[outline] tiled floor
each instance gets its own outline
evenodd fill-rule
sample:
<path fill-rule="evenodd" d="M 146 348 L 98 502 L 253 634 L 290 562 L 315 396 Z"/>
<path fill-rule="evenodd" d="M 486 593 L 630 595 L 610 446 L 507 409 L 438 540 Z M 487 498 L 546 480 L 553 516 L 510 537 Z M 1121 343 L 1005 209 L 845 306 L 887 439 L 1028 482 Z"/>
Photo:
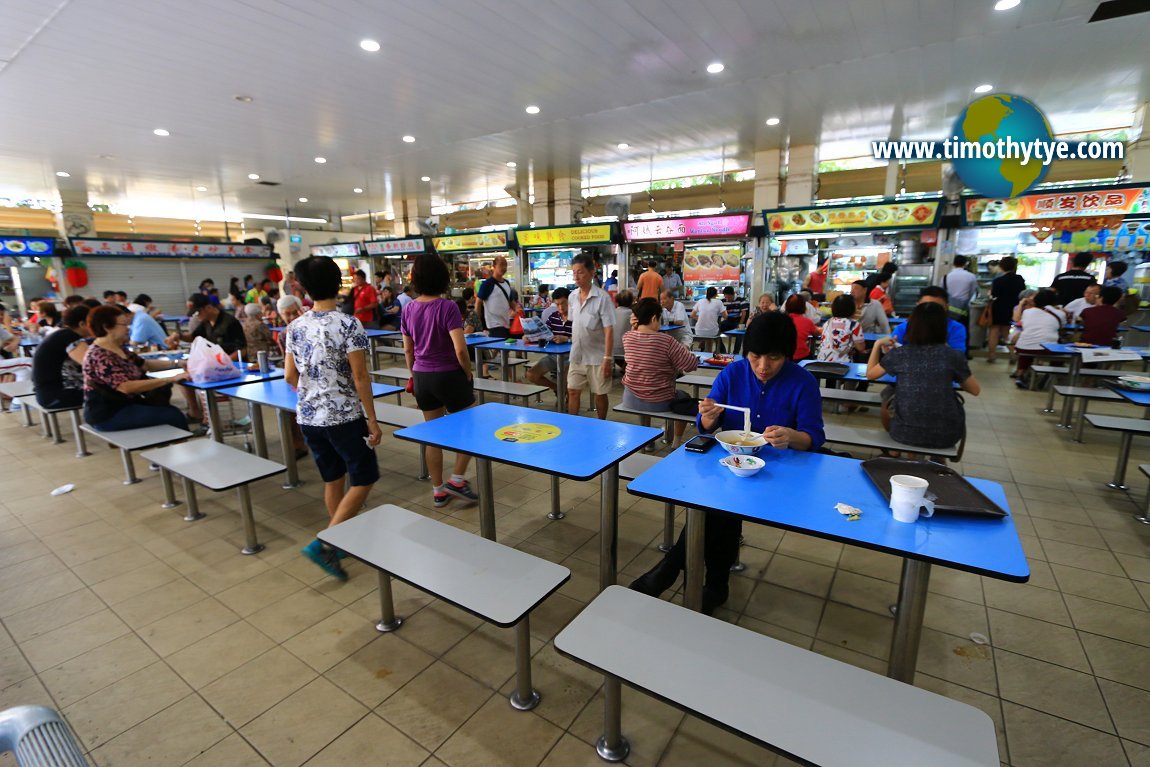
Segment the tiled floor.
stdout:
<path fill-rule="evenodd" d="M 82 462 L 5 414 L 0 424 L 0 707 L 38 702 L 61 709 L 100 767 L 139 765 L 589 765 L 600 764 L 590 744 L 601 732 L 600 678 L 557 654 L 549 641 L 597 591 L 597 483 L 562 483 L 567 520 L 548 522 L 547 478 L 520 469 L 496 468 L 499 539 L 571 568 L 573 579 L 533 617 L 536 683 L 545 700 L 533 713 L 515 712 L 506 702 L 513 674 L 512 636 L 401 585 L 395 587 L 399 610 L 409 621 L 396 635 L 377 635 L 375 576 L 354 562 L 347 584 L 331 580 L 297 553 L 325 520 L 316 470 L 305 465 L 303 488 L 285 492 L 272 480 L 253 487 L 263 554 L 240 556 L 243 537 L 232 494 L 201 496 L 208 519 L 192 524 L 159 507 L 160 481 L 140 466 L 145 482 L 124 488 L 118 454 L 99 445 Z M 1016 767 L 1150 765 L 1150 529 L 1131 520 L 1147 484 L 1133 471 L 1134 496 L 1103 489 L 1112 471 L 1117 438 L 1088 429 L 1082 446 L 1040 412 L 1046 395 L 1015 391 L 1004 371 L 975 361 L 986 393 L 968 401 L 970 433 L 963 472 L 1003 482 L 1031 563 L 1031 583 L 1020 586 L 935 567 L 915 683 L 985 710 L 997 724 L 1002 762 Z M 891 557 L 748 524 L 742 558 L 749 568 L 733 580 L 732 598 L 720 618 L 878 672 L 885 666 L 899 563 Z M 768 765 L 781 762 L 767 752 L 639 694 L 624 690 L 624 728 L 633 746 L 632 765 Z M 432 510 L 428 485 L 412 480 L 418 464 L 413 446 L 387 437 L 379 453 L 385 470 L 370 503 L 395 502 L 470 531 L 478 530 L 475 509 Z M 620 581 L 628 582 L 656 561 L 662 506 L 621 493 Z M 71 494 L 53 498 L 48 491 L 69 481 L 77 486 Z M 1131 466 L 1150 457 L 1150 449 L 1137 444 Z M 873 412 L 850 417 L 874 425 Z"/>

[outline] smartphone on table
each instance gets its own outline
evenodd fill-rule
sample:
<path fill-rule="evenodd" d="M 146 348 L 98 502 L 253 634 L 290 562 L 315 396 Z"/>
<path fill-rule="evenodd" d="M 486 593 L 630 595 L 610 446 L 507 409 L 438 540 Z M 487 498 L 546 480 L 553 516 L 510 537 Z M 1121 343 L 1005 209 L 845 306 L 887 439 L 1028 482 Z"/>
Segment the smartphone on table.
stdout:
<path fill-rule="evenodd" d="M 692 452 L 703 453 L 710 449 L 715 442 L 715 437 L 708 435 L 697 435 L 687 442 L 684 446 L 686 450 Z"/>

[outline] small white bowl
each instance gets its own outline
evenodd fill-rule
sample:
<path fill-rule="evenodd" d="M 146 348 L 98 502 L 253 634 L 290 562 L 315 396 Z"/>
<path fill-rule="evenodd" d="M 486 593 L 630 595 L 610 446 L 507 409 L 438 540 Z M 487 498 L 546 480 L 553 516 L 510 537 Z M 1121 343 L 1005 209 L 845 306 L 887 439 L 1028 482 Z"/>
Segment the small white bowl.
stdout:
<path fill-rule="evenodd" d="M 727 452 L 732 455 L 755 455 L 767 444 L 765 438 L 760 434 L 754 434 L 757 444 L 748 446 L 735 444 L 736 441 L 743 441 L 744 432 L 741 430 L 726 430 L 715 433 L 714 436 Z"/>
<path fill-rule="evenodd" d="M 757 473 L 765 466 L 765 462 L 761 459 L 753 456 L 741 456 L 731 455 L 720 459 L 720 463 L 727 467 L 732 473 L 739 477 L 750 477 Z"/>
<path fill-rule="evenodd" d="M 1150 377 L 1135 375 L 1120 376 L 1118 381 L 1128 388 L 1142 390 L 1150 390 Z"/>

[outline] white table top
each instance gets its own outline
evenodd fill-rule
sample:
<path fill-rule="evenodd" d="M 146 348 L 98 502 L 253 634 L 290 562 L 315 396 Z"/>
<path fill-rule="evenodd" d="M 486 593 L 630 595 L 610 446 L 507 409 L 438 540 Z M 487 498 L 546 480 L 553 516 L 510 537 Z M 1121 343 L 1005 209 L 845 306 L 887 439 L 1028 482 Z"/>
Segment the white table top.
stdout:
<path fill-rule="evenodd" d="M 557 651 L 658 697 L 674 702 L 703 717 L 720 722 L 764 744 L 823 767 L 887 767 L 900 764 L 945 767 L 997 767 L 999 759 L 993 722 L 985 713 L 966 704 L 932 693 L 618 586 L 610 586 L 559 633 L 554 640 Z"/>
<path fill-rule="evenodd" d="M 569 569 L 393 505 L 384 505 L 360 514 L 354 518 L 321 532 L 320 539 L 369 564 L 482 618 L 503 627 L 514 625 L 570 578 Z"/>
<path fill-rule="evenodd" d="M 168 425 L 160 425 L 117 431 L 100 431 L 86 424 L 81 426 L 83 431 L 90 433 L 118 448 L 131 451 L 178 441 L 194 437 L 191 432 Z"/>
<path fill-rule="evenodd" d="M 277 474 L 285 470 L 285 466 L 209 439 L 199 439 L 142 452 L 140 457 L 212 490 L 221 491 Z"/>

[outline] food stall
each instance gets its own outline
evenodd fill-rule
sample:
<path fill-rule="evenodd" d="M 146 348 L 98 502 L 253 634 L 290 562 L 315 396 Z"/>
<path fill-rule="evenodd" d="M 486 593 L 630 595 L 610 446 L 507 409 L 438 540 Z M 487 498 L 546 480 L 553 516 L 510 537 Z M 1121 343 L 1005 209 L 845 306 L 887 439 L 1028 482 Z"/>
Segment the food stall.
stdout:
<path fill-rule="evenodd" d="M 410 267 L 406 264 L 413 260 L 414 256 L 427 251 L 427 240 L 423 237 L 411 237 L 407 238 L 391 238 L 365 241 L 364 246 L 371 263 L 373 276 L 384 271 L 392 272 L 392 281 L 401 285 L 406 283 L 406 273 Z"/>
<path fill-rule="evenodd" d="M 73 254 L 87 264 L 89 284 L 80 292 L 98 297 L 104 290 L 124 290 L 130 299 L 141 293 L 151 295 L 154 304 L 166 315 L 186 315 L 187 298 L 207 278 L 212 279 L 222 300 L 226 301 L 230 276 L 241 278 L 250 273 L 258 283 L 278 257 L 270 246 L 262 243 L 225 243 L 148 240 L 123 240 L 99 238 L 69 238 Z"/>
<path fill-rule="evenodd" d="M 349 293 L 353 285 L 353 279 L 356 269 L 363 269 L 371 280 L 370 265 L 362 259 L 363 252 L 361 242 L 334 243 L 309 246 L 309 252 L 311 256 L 326 256 L 331 258 L 339 265 L 341 273 L 341 293 Z"/>
<path fill-rule="evenodd" d="M 615 224 L 603 223 L 516 230 L 515 234 L 519 247 L 523 252 L 528 269 L 526 286 L 537 290 L 541 285 L 551 288 L 572 285 L 574 281 L 571 274 L 571 259 L 588 248 L 611 245 L 616 238 Z"/>
<path fill-rule="evenodd" d="M 55 249 L 55 239 L 46 237 L 32 237 L 0 236 L 0 301 L 13 311 L 22 314 L 26 311 L 26 300 L 39 295 L 47 296 L 53 292 L 44 275 Z"/>
<path fill-rule="evenodd" d="M 628 262 L 633 265 L 640 261 L 655 261 L 657 267 L 666 273 L 672 268 L 681 268 L 684 285 L 682 295 L 685 301 L 690 302 L 703 298 L 708 287 L 734 287 L 739 298 L 746 301 L 755 290 L 749 283 L 749 262 L 753 257 L 750 228 L 752 212 L 709 216 L 699 216 L 671 219 L 652 219 L 623 222 L 624 235 L 628 245 Z"/>
<path fill-rule="evenodd" d="M 1031 287 L 1050 285 L 1056 274 L 1066 270 L 1071 255 L 1080 252 L 1095 252 L 1109 260 L 1127 262 L 1130 266 L 1127 279 L 1136 287 L 1143 288 L 1137 281 L 1147 270 L 1138 268 L 1150 253 L 1150 186 L 1143 184 L 1053 188 L 1036 191 L 1010 199 L 999 199 L 969 196 L 962 199 L 963 228 L 957 234 L 955 253 L 979 258 L 979 276 L 989 278 L 988 263 L 1009 254 L 1018 257 L 1020 273 Z M 1105 269 L 1105 262 L 1096 262 L 1092 269 L 1101 278 Z M 1146 290 L 1142 300 L 1150 300 L 1150 290 Z"/>
<path fill-rule="evenodd" d="M 892 283 L 893 299 L 898 310 L 914 303 L 921 288 L 929 283 L 931 267 L 923 262 L 931 245 L 943 200 L 940 196 L 908 196 L 878 201 L 835 203 L 799 209 L 783 208 L 763 211 L 768 233 L 776 300 L 780 301 L 799 289 L 803 280 L 824 259 L 830 262 L 824 292 L 849 292 L 851 283 L 879 270 L 893 260 L 901 267 Z"/>
<path fill-rule="evenodd" d="M 470 286 L 475 287 L 477 278 L 490 275 L 494 259 L 498 256 L 505 256 L 508 262 L 508 270 L 505 277 L 518 291 L 523 289 L 520 266 L 514 248 L 510 243 L 507 230 L 484 232 L 459 232 L 431 238 L 435 249 L 448 264 L 452 271 L 452 281 L 451 296 L 460 297 L 464 288 Z"/>

